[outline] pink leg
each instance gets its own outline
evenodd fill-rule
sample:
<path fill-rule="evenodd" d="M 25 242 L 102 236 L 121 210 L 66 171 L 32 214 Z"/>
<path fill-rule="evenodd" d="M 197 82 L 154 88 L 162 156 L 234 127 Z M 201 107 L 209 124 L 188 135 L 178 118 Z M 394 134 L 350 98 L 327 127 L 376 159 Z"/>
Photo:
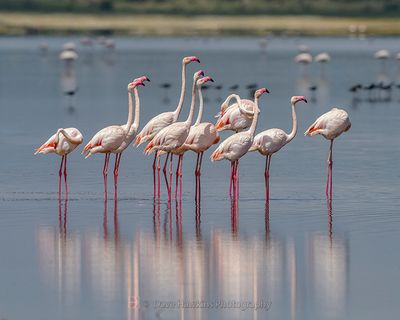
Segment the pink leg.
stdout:
<path fill-rule="evenodd" d="M 68 199 L 68 192 L 67 175 L 67 155 L 65 155 L 64 162 L 64 181 L 65 185 L 66 199 Z"/>
<path fill-rule="evenodd" d="M 120 152 L 118 155 L 117 153 L 115 157 L 114 172 L 114 198 L 116 201 L 117 197 L 117 191 L 118 179 L 119 167 L 120 159 L 122 154 Z"/>
<path fill-rule="evenodd" d="M 58 195 L 60 201 L 61 198 L 61 186 L 62 170 L 65 156 L 63 156 L 62 155 L 61 160 L 59 171 L 59 190 Z"/>
<path fill-rule="evenodd" d="M 235 173 L 234 177 L 235 193 L 235 199 L 238 199 L 239 197 L 239 182 L 238 184 L 239 176 L 239 160 L 236 160 L 235 163 Z"/>
<path fill-rule="evenodd" d="M 198 153 L 197 156 L 196 165 L 195 172 L 195 176 L 199 175 L 198 174 L 199 161 L 200 153 Z"/>
<path fill-rule="evenodd" d="M 157 189 L 158 187 L 158 198 L 160 198 L 160 174 L 161 164 L 161 160 L 160 156 L 157 155 L 158 160 L 157 163 L 157 172 L 158 184 Z"/>
<path fill-rule="evenodd" d="M 156 198 L 156 164 L 157 156 L 157 152 L 155 152 L 153 164 L 152 166 L 153 170 L 153 198 Z"/>
<path fill-rule="evenodd" d="M 266 189 L 266 201 L 269 202 L 269 185 L 270 169 L 270 165 L 272 157 L 273 156 L 267 156 L 266 161 L 265 177 Z"/>
<path fill-rule="evenodd" d="M 166 185 L 168 194 L 168 199 L 170 200 L 171 197 L 170 192 L 170 188 L 167 176 L 167 165 L 170 154 L 171 153 L 167 153 L 167 154 L 163 168 L 163 171 Z"/>
<path fill-rule="evenodd" d="M 329 152 L 328 157 L 328 170 L 326 186 L 326 197 L 328 198 L 332 198 L 332 156 L 333 140 L 331 140 Z"/>
<path fill-rule="evenodd" d="M 179 170 L 179 178 L 180 182 L 179 180 L 180 186 L 180 200 L 182 200 L 182 186 L 183 188 L 182 178 L 183 172 L 182 174 L 183 162 L 183 155 L 181 155 Z"/>
<path fill-rule="evenodd" d="M 205 152 L 201 152 L 200 155 L 200 159 L 198 171 L 198 174 L 200 177 L 201 173 L 201 169 L 202 165 L 203 153 Z"/>
<path fill-rule="evenodd" d="M 231 198 L 232 196 L 233 188 L 233 184 L 234 168 L 234 162 L 231 162 L 231 170 L 230 181 L 229 194 Z"/>
<path fill-rule="evenodd" d="M 104 187 L 104 194 L 106 200 L 107 198 L 107 180 L 108 170 L 108 166 L 110 155 L 111 154 L 107 153 L 105 155 L 104 167 L 103 168 Z"/>
<path fill-rule="evenodd" d="M 200 202 L 201 194 L 201 168 L 202 164 L 203 152 L 201 152 L 200 157 L 199 167 L 198 172 L 198 199 Z"/>

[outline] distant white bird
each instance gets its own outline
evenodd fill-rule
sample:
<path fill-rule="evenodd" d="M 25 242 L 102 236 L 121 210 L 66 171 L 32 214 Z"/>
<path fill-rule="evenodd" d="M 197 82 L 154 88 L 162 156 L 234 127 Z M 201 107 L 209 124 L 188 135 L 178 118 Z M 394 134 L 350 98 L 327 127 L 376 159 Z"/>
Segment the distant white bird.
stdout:
<path fill-rule="evenodd" d="M 105 154 L 105 158 L 103 171 L 105 192 L 105 198 L 107 195 L 107 187 L 106 185 L 107 179 L 109 158 L 111 153 L 115 153 L 114 180 L 115 194 L 116 194 L 118 174 L 120 160 L 122 153 L 134 139 L 139 126 L 140 102 L 137 87 L 140 85 L 144 86 L 144 81 L 150 81 L 145 75 L 136 79 L 132 82 L 128 84 L 128 119 L 126 124 L 122 125 L 112 125 L 101 130 L 95 134 L 85 147 L 82 154 L 88 153 L 85 158 L 88 158 L 97 153 L 101 153 Z M 133 92 L 135 96 L 135 118 L 133 121 L 133 105 L 131 93 Z"/>
<path fill-rule="evenodd" d="M 65 50 L 61 52 L 59 56 L 60 60 L 64 60 L 71 61 L 78 59 L 78 55 L 75 51 L 69 50 Z"/>
<path fill-rule="evenodd" d="M 234 193 L 235 200 L 239 193 L 237 184 L 238 172 L 238 162 L 241 157 L 246 154 L 252 145 L 254 136 L 254 133 L 256 129 L 258 117 L 258 112 L 255 112 L 253 118 L 252 123 L 249 129 L 245 131 L 237 133 L 229 137 L 220 144 L 216 150 L 212 153 L 211 158 L 212 161 L 218 161 L 224 159 L 229 160 L 231 163 L 230 194 Z M 261 95 L 269 91 L 265 88 L 261 88 L 256 91 L 254 96 L 255 104 L 255 109 L 258 110 L 258 100 Z M 232 186 L 234 191 L 232 192 Z M 240 103 L 239 106 L 240 109 Z"/>
<path fill-rule="evenodd" d="M 260 151 L 258 152 L 266 157 L 265 170 L 264 174 L 265 178 L 266 196 L 266 200 L 269 201 L 269 172 L 272 155 L 277 152 L 283 147 L 287 144 L 296 136 L 297 130 L 297 120 L 295 106 L 300 101 L 308 102 L 304 96 L 294 96 L 291 98 L 292 118 L 292 130 L 289 134 L 282 130 L 278 128 L 274 128 L 266 130 L 256 135 L 253 142 L 252 146 L 248 151 Z"/>
<path fill-rule="evenodd" d="M 380 50 L 376 52 L 375 51 L 374 57 L 379 60 L 386 60 L 390 58 L 390 52 L 388 50 L 382 49 L 384 50 Z"/>
<path fill-rule="evenodd" d="M 294 59 L 296 63 L 298 63 L 306 65 L 312 62 L 313 59 L 310 53 L 301 53 L 297 55 L 296 55 Z"/>
<path fill-rule="evenodd" d="M 324 52 L 322 53 L 321 53 L 315 56 L 315 58 L 314 58 L 316 62 L 322 63 L 326 63 L 330 61 L 331 59 L 330 55 L 328 53 Z"/>
<path fill-rule="evenodd" d="M 67 158 L 68 154 L 75 150 L 83 141 L 83 137 L 81 133 L 78 129 L 74 128 L 59 128 L 57 132 L 48 139 L 43 145 L 36 149 L 35 154 L 43 154 L 54 153 L 61 156 L 61 162 L 59 170 L 59 197 L 61 194 L 61 179 L 62 173 L 64 173 L 64 177 L 66 192 L 66 197 L 68 197 L 67 174 Z"/>
<path fill-rule="evenodd" d="M 330 140 L 330 148 L 328 158 L 328 174 L 326 188 L 326 196 L 332 199 L 332 163 L 333 143 L 334 139 L 351 128 L 351 123 L 348 114 L 345 110 L 337 108 L 332 108 L 330 111 L 322 115 L 309 127 L 305 133 L 305 136 L 313 136 L 319 134 L 323 136 L 328 140 Z"/>
<path fill-rule="evenodd" d="M 65 51 L 67 50 L 76 51 L 76 46 L 74 42 L 68 42 L 63 45 L 63 50 Z"/>
<path fill-rule="evenodd" d="M 215 116 L 219 118 L 215 126 L 217 131 L 230 130 L 237 132 L 246 129 L 251 125 L 254 113 L 255 108 L 255 104 L 252 100 L 246 99 L 242 99 L 236 94 L 230 94 L 226 99 L 221 105 L 220 112 Z M 229 105 L 229 104 L 232 99 L 236 99 L 236 103 Z"/>

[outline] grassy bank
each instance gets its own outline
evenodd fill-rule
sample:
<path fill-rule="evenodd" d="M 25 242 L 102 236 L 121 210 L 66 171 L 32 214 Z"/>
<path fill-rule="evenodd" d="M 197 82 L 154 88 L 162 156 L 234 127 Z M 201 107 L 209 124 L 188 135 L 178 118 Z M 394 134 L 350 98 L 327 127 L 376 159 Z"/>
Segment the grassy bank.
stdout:
<path fill-rule="evenodd" d="M 394 18 L 364 18 L 305 16 L 268 16 L 264 15 L 252 16 L 186 16 L 152 15 L 127 15 L 75 14 L 53 13 L 49 14 L 31 13 L 18 13 L 0 12 L 0 35 L 54 34 L 104 34 L 158 36 L 191 35 L 264 35 L 268 33 L 283 35 L 339 36 L 348 34 L 349 25 L 367 25 L 367 34 L 379 36 L 400 35 L 400 19 Z"/>

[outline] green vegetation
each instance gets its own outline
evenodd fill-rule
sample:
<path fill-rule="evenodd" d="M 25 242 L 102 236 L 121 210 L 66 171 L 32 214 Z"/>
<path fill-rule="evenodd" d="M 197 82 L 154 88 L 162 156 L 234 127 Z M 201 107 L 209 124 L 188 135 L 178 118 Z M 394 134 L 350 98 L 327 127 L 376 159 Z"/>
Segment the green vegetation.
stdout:
<path fill-rule="evenodd" d="M 0 10 L 21 11 L 64 12 L 103 12 L 149 14 L 201 15 L 213 14 L 221 15 L 284 14 L 302 14 L 348 16 L 400 16 L 400 0 L 0 0 Z"/>
<path fill-rule="evenodd" d="M 350 18 L 311 16 L 267 16 L 263 15 L 253 16 L 209 16 L 205 15 L 192 17 L 165 15 L 80 14 L 60 13 L 45 14 L 41 13 L 20 13 L 0 12 L 0 34 L 24 35 L 29 34 L 107 34 L 147 36 L 152 35 L 162 36 L 189 35 L 255 35 L 264 36 L 269 33 L 281 35 L 321 35 L 325 36 L 338 35 L 348 35 L 349 25 L 361 25 L 367 27 L 367 35 L 400 35 L 400 19 L 394 18 Z"/>

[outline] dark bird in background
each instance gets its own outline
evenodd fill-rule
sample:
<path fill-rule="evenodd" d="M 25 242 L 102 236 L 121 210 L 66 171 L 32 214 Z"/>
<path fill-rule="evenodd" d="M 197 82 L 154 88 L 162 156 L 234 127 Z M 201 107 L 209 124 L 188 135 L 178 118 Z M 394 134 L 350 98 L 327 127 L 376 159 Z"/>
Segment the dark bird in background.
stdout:
<path fill-rule="evenodd" d="M 231 91 L 234 91 L 238 89 L 239 87 L 239 85 L 237 84 L 235 84 L 229 87 L 230 92 Z"/>

